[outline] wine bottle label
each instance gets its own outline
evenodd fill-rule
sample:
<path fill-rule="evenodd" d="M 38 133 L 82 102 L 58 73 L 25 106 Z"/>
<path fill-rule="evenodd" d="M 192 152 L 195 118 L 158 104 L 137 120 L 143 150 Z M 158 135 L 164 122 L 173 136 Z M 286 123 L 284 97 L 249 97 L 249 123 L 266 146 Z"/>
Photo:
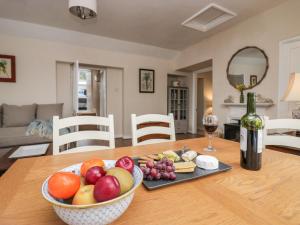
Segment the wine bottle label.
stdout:
<path fill-rule="evenodd" d="M 258 130 L 257 133 L 257 153 L 261 153 L 263 148 L 263 134 L 262 130 Z"/>
<path fill-rule="evenodd" d="M 241 126 L 240 131 L 240 147 L 241 151 L 247 151 L 247 129 Z"/>

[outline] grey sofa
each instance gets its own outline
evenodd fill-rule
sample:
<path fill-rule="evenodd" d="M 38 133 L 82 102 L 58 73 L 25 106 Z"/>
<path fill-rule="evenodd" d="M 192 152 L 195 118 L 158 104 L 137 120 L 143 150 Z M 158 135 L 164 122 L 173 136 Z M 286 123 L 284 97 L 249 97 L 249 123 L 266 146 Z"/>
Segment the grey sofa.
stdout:
<path fill-rule="evenodd" d="M 36 104 L 19 106 L 13 105 L 2 104 L 0 107 L 0 148 L 15 146 L 35 144 L 44 143 L 49 143 L 53 140 L 47 138 L 34 135 L 27 136 L 26 133 L 27 128 L 30 123 L 37 119 L 42 120 L 46 120 L 50 119 L 55 115 L 62 116 L 62 112 L 63 104 Z"/>

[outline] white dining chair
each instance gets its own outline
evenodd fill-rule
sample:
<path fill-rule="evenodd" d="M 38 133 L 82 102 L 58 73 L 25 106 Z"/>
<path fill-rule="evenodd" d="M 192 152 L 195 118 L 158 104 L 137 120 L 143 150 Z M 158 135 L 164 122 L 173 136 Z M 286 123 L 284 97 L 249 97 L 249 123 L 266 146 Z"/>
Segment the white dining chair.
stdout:
<path fill-rule="evenodd" d="M 294 130 L 299 131 L 300 129 L 300 119 L 271 119 L 271 121 L 268 117 L 264 117 L 264 124 L 265 122 L 264 131 L 264 145 L 269 145 L 284 146 L 296 148 L 300 148 L 300 137 L 289 135 L 283 133 L 280 131 L 285 131 Z M 273 133 L 272 135 L 272 131 L 273 129 Z"/>
<path fill-rule="evenodd" d="M 169 115 L 153 114 L 147 114 L 139 116 L 136 116 L 136 114 L 132 114 L 131 116 L 132 130 L 132 145 L 134 146 L 141 145 L 158 143 L 165 142 L 176 141 L 174 121 L 173 115 L 171 112 Z M 145 140 L 139 141 L 139 139 L 148 135 L 157 135 L 160 134 L 169 136 L 169 139 L 164 139 L 159 137 L 157 138 L 152 138 Z M 168 127 L 162 126 L 158 126 L 157 123 L 161 123 L 168 124 Z M 139 128 L 139 126 L 145 124 L 149 124 L 145 127 Z M 152 123 L 153 125 L 150 124 Z"/>
<path fill-rule="evenodd" d="M 110 149 L 115 148 L 114 129 L 114 119 L 112 114 L 107 117 L 89 116 L 77 116 L 59 119 L 58 115 L 53 117 L 53 155 L 63 154 L 88 151 Z M 100 145 L 74 147 L 65 151 L 60 152 L 60 146 L 62 146 L 74 142 L 82 141 L 83 140 L 101 140 L 110 142 L 108 146 L 98 146 Z M 79 125 L 98 125 L 96 126 L 105 129 L 98 130 L 92 130 L 76 131 L 79 129 L 75 129 L 75 132 L 64 134 L 60 134 L 60 130 L 64 128 L 73 127 L 78 128 Z"/>

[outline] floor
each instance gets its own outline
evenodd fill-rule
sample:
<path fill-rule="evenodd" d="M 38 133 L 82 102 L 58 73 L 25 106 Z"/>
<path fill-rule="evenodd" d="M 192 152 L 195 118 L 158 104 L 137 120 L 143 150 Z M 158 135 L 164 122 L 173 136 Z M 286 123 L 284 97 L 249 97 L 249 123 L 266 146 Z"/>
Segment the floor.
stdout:
<path fill-rule="evenodd" d="M 0 158 L 6 154 L 7 152 L 11 150 L 10 146 L 9 148 L 0 148 Z"/>
<path fill-rule="evenodd" d="M 294 150 L 289 148 L 270 146 L 268 146 L 268 149 L 272 149 L 273 150 L 296 155 L 300 156 L 300 151 L 298 150 Z M 190 139 L 193 138 L 203 137 L 206 136 L 202 133 L 203 134 L 192 134 L 189 133 L 185 134 L 176 134 L 176 140 Z M 125 147 L 130 146 L 132 145 L 131 140 L 131 139 L 116 138 L 115 141 L 116 148 L 117 147 Z M 83 141 L 79 143 L 80 146 L 89 145 L 108 145 L 108 143 L 104 143 L 103 141 L 99 142 L 91 140 L 92 141 Z"/>
<path fill-rule="evenodd" d="M 196 134 L 192 134 L 186 133 L 188 134 L 176 134 L 176 140 L 190 139 L 193 138 L 203 137 L 205 135 Z M 133 145 L 131 143 L 131 139 L 127 139 L 117 138 L 116 141 L 116 147 L 124 147 Z"/>
<path fill-rule="evenodd" d="M 115 141 L 115 146 L 118 147 L 124 147 L 131 146 L 132 144 L 131 139 L 116 138 Z M 186 133 L 188 134 L 176 134 L 176 140 L 190 139 L 193 138 L 203 137 L 205 135 L 199 134 L 192 134 Z M 79 146 L 90 145 L 102 145 L 100 144 L 108 145 L 108 143 L 104 143 L 103 141 L 96 141 L 92 140 L 90 141 L 80 141 Z"/>

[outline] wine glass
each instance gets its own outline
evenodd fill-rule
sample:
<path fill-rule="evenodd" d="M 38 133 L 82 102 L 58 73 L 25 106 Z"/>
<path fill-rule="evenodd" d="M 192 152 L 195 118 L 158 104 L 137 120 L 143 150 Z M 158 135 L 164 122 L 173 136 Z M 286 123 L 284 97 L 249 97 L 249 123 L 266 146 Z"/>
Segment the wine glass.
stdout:
<path fill-rule="evenodd" d="M 216 115 L 205 115 L 203 118 L 203 124 L 206 131 L 208 135 L 208 145 L 205 149 L 204 147 L 204 151 L 209 151 L 209 152 L 217 150 L 212 146 L 212 140 L 214 132 L 217 130 L 218 126 L 218 119 Z"/>

